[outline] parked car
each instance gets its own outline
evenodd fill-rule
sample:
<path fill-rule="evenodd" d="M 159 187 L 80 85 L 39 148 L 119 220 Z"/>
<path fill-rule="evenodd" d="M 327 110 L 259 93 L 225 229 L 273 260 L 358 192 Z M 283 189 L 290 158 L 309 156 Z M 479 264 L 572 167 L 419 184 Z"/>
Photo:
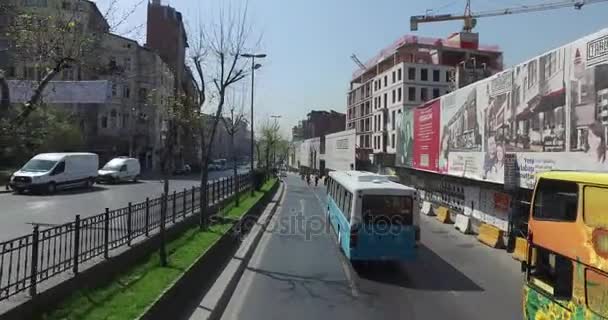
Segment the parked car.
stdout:
<path fill-rule="evenodd" d="M 65 189 L 79 187 L 92 187 L 96 180 L 99 161 L 97 154 L 89 153 L 45 153 L 36 155 L 30 160 L 19 170 L 11 176 L 9 184 L 12 189 L 18 193 L 21 193 L 27 190 L 32 191 L 41 191 L 51 194 L 55 193 L 58 189 Z"/>
<path fill-rule="evenodd" d="M 141 174 L 141 167 L 138 159 L 126 157 L 119 157 L 111 160 L 105 164 L 103 168 L 98 171 L 98 176 L 97 181 L 101 183 L 115 183 L 123 181 L 130 181 L 137 182 Z"/>
<path fill-rule="evenodd" d="M 184 166 L 178 168 L 174 170 L 173 174 L 176 175 L 184 175 L 188 174 L 192 172 L 190 165 L 186 164 L 182 165 Z"/>

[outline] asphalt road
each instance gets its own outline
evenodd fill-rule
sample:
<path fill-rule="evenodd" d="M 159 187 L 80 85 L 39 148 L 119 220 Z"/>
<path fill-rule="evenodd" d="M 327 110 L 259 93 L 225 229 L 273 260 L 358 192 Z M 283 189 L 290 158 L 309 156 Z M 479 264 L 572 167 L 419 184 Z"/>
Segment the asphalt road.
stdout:
<path fill-rule="evenodd" d="M 53 195 L 24 194 L 20 195 L 9 193 L 0 194 L 0 241 L 8 240 L 32 232 L 33 223 L 47 225 L 55 225 L 74 220 L 75 214 L 80 214 L 82 218 L 102 213 L 106 207 L 113 209 L 125 207 L 131 202 L 135 203 L 143 201 L 148 197 L 153 198 L 161 196 L 163 185 L 159 178 L 155 180 L 142 180 L 137 183 L 125 183 L 113 185 L 96 184 L 92 190 L 77 189 L 59 192 Z M 184 188 L 189 188 L 200 185 L 200 176 L 195 174 L 190 176 L 178 176 L 170 180 L 170 190 L 183 191 Z M 210 180 L 233 175 L 231 170 L 210 172 Z"/>
<path fill-rule="evenodd" d="M 339 252 L 333 233 L 324 224 L 325 200 L 323 187 L 308 187 L 297 177 L 289 175 L 287 179 L 287 191 L 281 210 L 275 216 L 268 230 L 264 235 L 234 293 L 222 319 L 420 319 L 460 319 L 473 320 L 477 319 L 510 320 L 522 318 L 520 303 L 521 299 L 522 277 L 519 271 L 519 264 L 503 251 L 484 246 L 471 236 L 461 234 L 450 225 L 443 225 L 434 219 L 426 216 L 421 218 L 422 238 L 417 261 L 389 266 L 375 266 L 355 271 Z"/>

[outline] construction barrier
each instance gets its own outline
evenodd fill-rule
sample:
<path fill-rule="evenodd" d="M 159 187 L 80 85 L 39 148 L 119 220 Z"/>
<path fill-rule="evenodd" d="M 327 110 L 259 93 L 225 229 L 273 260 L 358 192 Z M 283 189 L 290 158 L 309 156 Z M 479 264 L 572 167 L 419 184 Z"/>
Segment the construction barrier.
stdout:
<path fill-rule="evenodd" d="M 451 219 L 450 218 L 449 209 L 445 207 L 441 206 L 435 209 L 435 213 L 437 217 L 437 220 L 443 223 L 452 223 Z"/>
<path fill-rule="evenodd" d="M 424 201 L 422 205 L 421 212 L 421 213 L 425 215 L 430 216 L 434 215 L 434 213 L 431 207 L 431 203 L 427 201 Z"/>
<path fill-rule="evenodd" d="M 527 256 L 528 252 L 528 243 L 526 239 L 521 237 L 516 237 L 515 243 L 515 247 L 512 256 L 513 258 L 520 261 L 526 261 Z"/>
<path fill-rule="evenodd" d="M 467 234 L 471 232 L 471 228 L 470 217 L 467 216 L 463 214 L 458 214 L 456 217 L 454 227 L 458 230 L 465 234 Z"/>
<path fill-rule="evenodd" d="M 479 233 L 477 239 L 481 242 L 491 247 L 495 248 L 499 248 L 503 247 L 503 231 L 496 227 L 488 224 L 482 223 L 479 228 Z"/>

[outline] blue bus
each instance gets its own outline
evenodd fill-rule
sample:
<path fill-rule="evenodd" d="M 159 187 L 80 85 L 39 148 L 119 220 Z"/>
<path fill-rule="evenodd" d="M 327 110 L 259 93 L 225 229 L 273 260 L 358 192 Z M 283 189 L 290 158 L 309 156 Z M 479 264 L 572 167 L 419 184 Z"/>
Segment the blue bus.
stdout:
<path fill-rule="evenodd" d="M 352 262 L 395 261 L 410 261 L 415 259 L 417 243 L 420 239 L 419 214 L 416 189 L 390 181 L 388 176 L 358 171 L 335 171 L 329 173 L 329 178 L 327 186 L 328 198 L 327 219 L 336 234 L 339 246 L 347 258 Z"/>

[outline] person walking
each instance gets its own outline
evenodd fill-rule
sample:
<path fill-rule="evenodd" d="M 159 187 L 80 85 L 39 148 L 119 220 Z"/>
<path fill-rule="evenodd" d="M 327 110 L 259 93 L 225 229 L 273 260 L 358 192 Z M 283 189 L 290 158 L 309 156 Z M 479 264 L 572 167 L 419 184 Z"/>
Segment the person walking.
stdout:
<path fill-rule="evenodd" d="M 307 185 L 310 185 L 311 179 L 310 174 L 306 174 L 306 179 Z"/>
<path fill-rule="evenodd" d="M 315 175 L 315 187 L 319 186 L 318 185 L 319 179 L 319 175 Z"/>

